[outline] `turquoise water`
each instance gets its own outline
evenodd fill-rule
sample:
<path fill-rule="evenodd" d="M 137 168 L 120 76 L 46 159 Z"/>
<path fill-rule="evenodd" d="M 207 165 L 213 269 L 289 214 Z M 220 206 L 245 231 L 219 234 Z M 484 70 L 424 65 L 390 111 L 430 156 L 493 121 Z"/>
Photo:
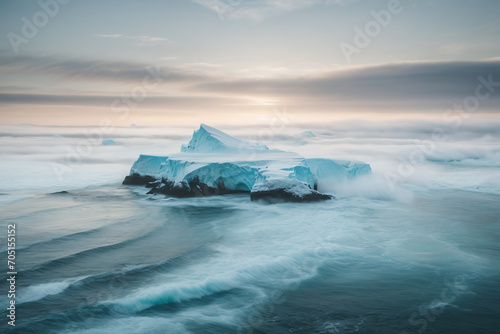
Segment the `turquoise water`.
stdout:
<path fill-rule="evenodd" d="M 374 176 L 336 189 L 337 200 L 319 203 L 265 205 L 251 202 L 246 194 L 206 198 L 180 199 L 146 195 L 146 188 L 121 186 L 121 182 L 133 160 L 128 157 L 121 164 L 110 166 L 103 161 L 92 161 L 82 165 L 82 178 L 71 178 L 69 183 L 50 183 L 41 163 L 32 164 L 41 174 L 27 175 L 27 180 L 15 178 L 25 164 L 18 163 L 19 168 L 2 168 L 12 174 L 5 182 L 0 195 L 2 230 L 6 233 L 8 224 L 17 224 L 16 328 L 6 325 L 7 285 L 3 284 L 0 304 L 3 308 L 0 332 L 10 333 L 380 333 L 497 333 L 500 326 L 500 189 L 498 179 L 500 168 L 490 154 L 475 159 L 429 159 L 393 191 L 388 188 L 383 177 L 382 148 L 368 156 L 373 147 L 364 148 L 356 146 L 367 162 L 373 162 Z M 104 150 L 121 150 L 119 145 Z M 103 157 L 105 151 L 98 151 L 95 156 Z M 6 244 L 2 244 L 2 253 L 6 255 Z"/>
<path fill-rule="evenodd" d="M 246 195 L 183 200 L 144 196 L 142 188 L 114 185 L 66 193 L 41 195 L 5 206 L 2 213 L 2 224 L 16 223 L 18 236 L 18 301 L 16 330 L 20 333 L 350 333 L 495 333 L 500 323 L 500 269 L 498 265 L 500 232 L 499 195 L 465 191 L 440 190 L 416 196 L 411 203 L 353 198 L 345 198 L 325 203 L 296 205 L 286 204 L 268 206 L 249 202 Z"/>

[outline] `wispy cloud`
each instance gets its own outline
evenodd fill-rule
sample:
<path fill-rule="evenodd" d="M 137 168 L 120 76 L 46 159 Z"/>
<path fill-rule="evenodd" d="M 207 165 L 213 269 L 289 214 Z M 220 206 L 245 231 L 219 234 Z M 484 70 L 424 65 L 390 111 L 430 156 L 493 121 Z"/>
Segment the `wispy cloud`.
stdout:
<path fill-rule="evenodd" d="M 144 35 L 135 36 L 131 36 L 119 34 L 95 34 L 94 36 L 102 38 L 123 39 L 127 39 L 134 40 L 138 41 L 138 45 L 143 46 L 149 46 L 161 43 L 171 43 L 168 39 L 161 37 L 150 36 Z"/>
<path fill-rule="evenodd" d="M 355 0 L 191 0 L 203 6 L 208 8 L 218 14 L 221 19 L 247 19 L 259 21 L 267 17 L 278 15 L 308 7 L 318 4 L 328 5 L 333 4 L 343 4 Z"/>
<path fill-rule="evenodd" d="M 141 82 L 147 72 L 146 67 L 152 65 L 138 62 L 107 61 L 103 60 L 86 60 L 74 58 L 66 58 L 51 56 L 39 57 L 27 55 L 22 56 L 0 55 L 0 71 L 6 74 L 31 75 L 35 74 L 59 78 L 71 82 L 97 82 L 101 81 L 118 82 Z M 196 82 L 210 79 L 201 72 L 177 68 L 178 67 L 161 67 L 159 70 L 164 77 L 164 82 Z"/>
<path fill-rule="evenodd" d="M 200 82 L 195 89 L 199 91 L 230 95 L 239 95 L 243 92 L 250 96 L 264 96 L 276 98 L 287 101 L 292 105 L 320 105 L 333 107 L 338 106 L 362 107 L 377 110 L 383 108 L 396 110 L 419 109 L 439 110 L 447 107 L 455 102 L 460 102 L 469 95 L 474 94 L 479 75 L 485 78 L 491 77 L 497 85 L 500 80 L 500 61 L 438 62 L 424 62 L 405 62 L 355 68 L 326 72 L 320 72 L 313 75 L 299 76 L 292 78 L 276 78 L 264 79 L 240 78 L 215 82 Z M 499 95 L 493 95 L 489 102 L 493 107 L 498 107 Z"/>
<path fill-rule="evenodd" d="M 174 97 L 191 98 L 200 97 L 209 98 L 203 106 L 224 104 L 253 105 L 268 101 L 274 101 L 306 110 L 327 111 L 350 108 L 377 111 L 383 110 L 390 111 L 440 111 L 462 101 L 468 96 L 475 93 L 479 76 L 489 78 L 497 91 L 500 80 L 500 59 L 487 61 L 405 62 L 324 71 L 283 73 L 279 71 L 272 76 L 257 76 L 249 77 L 247 73 L 226 73 L 224 68 L 212 63 L 190 63 L 160 67 L 159 72 L 162 76 L 166 91 L 158 93 L 157 100 L 150 98 L 151 102 L 161 103 L 162 94 L 168 91 L 169 103 Z M 112 82 L 122 87 L 142 81 L 146 72 L 146 63 L 72 59 L 57 57 L 19 56 L 0 55 L 0 72 L 10 75 L 14 74 L 26 78 L 26 85 L 32 85 L 31 75 L 51 81 L 55 78 L 74 90 L 71 97 L 59 96 L 29 96 L 25 90 L 15 88 L 7 80 L 3 84 L 9 88 L 0 89 L 0 103 L 55 103 L 59 100 L 65 103 L 87 104 L 90 98 L 82 98 L 78 93 L 82 87 L 91 87 L 95 84 Z M 498 112 L 500 104 L 500 95 L 491 93 L 491 98 L 482 104 L 482 108 Z M 109 100 L 103 97 L 93 100 L 102 104 Z M 102 94 L 113 94 L 114 90 L 105 90 Z"/>
<path fill-rule="evenodd" d="M 120 34 L 95 34 L 94 36 L 98 37 L 107 38 L 120 38 L 124 36 Z"/>

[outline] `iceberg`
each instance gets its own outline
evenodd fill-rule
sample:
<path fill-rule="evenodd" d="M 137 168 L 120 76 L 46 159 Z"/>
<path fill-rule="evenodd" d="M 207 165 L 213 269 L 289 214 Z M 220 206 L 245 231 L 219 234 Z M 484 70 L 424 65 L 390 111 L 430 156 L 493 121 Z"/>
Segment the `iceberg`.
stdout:
<path fill-rule="evenodd" d="M 360 175 L 371 173 L 370 165 L 362 162 L 324 159 L 307 159 L 298 154 L 269 148 L 263 145 L 243 141 L 202 123 L 200 128 L 194 132 L 190 142 L 181 146 L 181 152 L 166 156 L 140 155 L 123 182 L 124 185 L 141 185 L 152 189 L 147 194 L 161 194 L 177 197 L 209 196 L 239 193 L 248 193 L 252 201 L 259 200 L 270 202 L 307 202 L 331 199 L 332 196 L 318 192 L 318 185 L 324 182 L 338 182 L 354 178 Z"/>
<path fill-rule="evenodd" d="M 305 131 L 301 133 L 301 137 L 316 137 L 316 136 L 312 131 L 308 130 L 309 131 Z"/>
<path fill-rule="evenodd" d="M 107 146 L 116 145 L 116 142 L 112 139 L 104 139 L 103 141 L 102 139 L 102 144 L 103 146 Z"/>

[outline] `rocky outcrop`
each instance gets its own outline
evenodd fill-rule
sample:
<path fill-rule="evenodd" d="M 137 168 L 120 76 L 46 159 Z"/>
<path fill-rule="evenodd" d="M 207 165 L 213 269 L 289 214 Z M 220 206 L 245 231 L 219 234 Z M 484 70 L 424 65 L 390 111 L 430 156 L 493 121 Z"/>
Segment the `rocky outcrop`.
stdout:
<path fill-rule="evenodd" d="M 300 196 L 290 192 L 284 188 L 280 188 L 271 190 L 251 192 L 250 195 L 251 201 L 263 201 L 269 203 L 294 202 L 313 202 L 334 199 L 334 197 L 326 194 L 322 194 L 316 191 L 311 191 L 311 193 Z"/>
<path fill-rule="evenodd" d="M 160 181 L 155 181 L 154 185 L 148 194 L 161 194 L 169 196 L 181 198 L 188 197 L 198 197 L 215 196 L 228 194 L 245 193 L 249 193 L 241 190 L 227 190 L 223 181 L 219 180 L 217 187 L 212 187 L 199 181 L 199 177 L 195 176 L 192 181 L 188 182 L 187 181 L 176 183 L 163 179 Z"/>

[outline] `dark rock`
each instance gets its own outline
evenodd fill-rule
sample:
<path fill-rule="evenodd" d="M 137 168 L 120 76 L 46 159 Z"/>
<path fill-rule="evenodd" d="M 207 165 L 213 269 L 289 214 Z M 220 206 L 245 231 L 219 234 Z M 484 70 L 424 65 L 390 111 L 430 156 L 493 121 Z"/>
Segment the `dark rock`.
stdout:
<path fill-rule="evenodd" d="M 125 177 L 125 178 L 122 184 L 125 185 L 147 185 L 158 180 L 150 176 L 142 176 L 136 173 L 133 174 Z"/>
<path fill-rule="evenodd" d="M 193 197 L 194 195 L 186 182 L 182 182 L 181 184 L 175 184 L 174 182 L 166 180 L 162 180 L 160 184 L 154 188 L 152 188 L 147 194 L 161 194 L 174 197 L 182 198 L 189 197 Z"/>
<path fill-rule="evenodd" d="M 270 203 L 296 202 L 313 202 L 318 201 L 329 200 L 333 198 L 332 196 L 324 194 L 314 191 L 306 195 L 302 196 L 298 196 L 295 194 L 289 192 L 283 188 L 276 189 L 263 191 L 252 192 L 250 193 L 251 201 L 256 201 L 261 200 Z"/>
<path fill-rule="evenodd" d="M 150 189 L 148 194 L 161 194 L 178 198 L 215 196 L 229 194 L 234 194 L 249 193 L 249 191 L 243 190 L 228 190 L 221 177 L 218 182 L 217 188 L 208 185 L 204 183 L 200 182 L 199 176 L 195 176 L 190 182 L 184 181 L 177 183 L 164 179 L 160 180 L 150 176 L 142 176 L 138 174 L 133 174 L 126 177 L 122 184 L 127 185 L 135 185 L 144 186 Z M 262 200 L 269 203 L 296 202 L 312 202 L 332 199 L 332 196 L 319 193 L 315 190 L 308 194 L 303 196 L 298 196 L 283 189 L 277 189 L 265 191 L 250 192 L 251 201 L 255 201 Z"/>
<path fill-rule="evenodd" d="M 199 181 L 199 177 L 196 176 L 189 182 L 184 181 L 176 184 L 174 182 L 164 179 L 160 181 L 156 179 L 154 182 L 150 182 L 147 186 L 152 188 L 147 194 L 161 194 L 169 196 L 182 198 L 189 197 L 200 197 L 215 196 L 229 194 L 248 193 L 248 191 L 232 190 L 227 190 L 222 179 L 219 180 L 217 189 Z"/>
<path fill-rule="evenodd" d="M 55 192 L 48 194 L 51 195 L 65 195 L 70 193 L 67 191 L 57 191 L 59 192 Z"/>

